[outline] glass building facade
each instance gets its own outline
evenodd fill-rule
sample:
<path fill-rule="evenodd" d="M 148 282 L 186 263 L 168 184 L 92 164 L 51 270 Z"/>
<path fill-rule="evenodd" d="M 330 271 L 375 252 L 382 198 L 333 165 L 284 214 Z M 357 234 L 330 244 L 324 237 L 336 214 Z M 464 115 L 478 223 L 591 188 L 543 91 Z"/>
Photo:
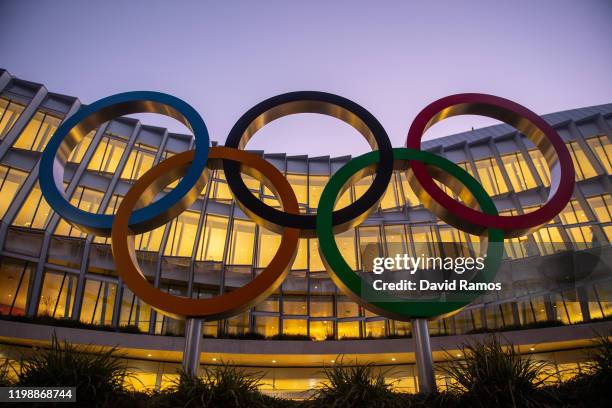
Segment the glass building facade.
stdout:
<path fill-rule="evenodd" d="M 184 323 L 164 316 L 139 300 L 116 276 L 108 238 L 91 236 L 69 225 L 53 212 L 42 196 L 37 181 L 39 156 L 59 123 L 81 106 L 78 99 L 48 92 L 43 86 L 12 77 L 8 72 L 0 70 L 0 313 L 0 335 L 3 344 L 10 344 L 8 326 L 14 317 L 72 319 L 89 325 L 94 337 L 96 326 L 140 332 L 139 336 L 162 337 L 183 336 Z M 539 325 L 564 327 L 592 324 L 612 316 L 612 270 L 606 261 L 612 235 L 612 202 L 610 180 L 612 169 L 612 104 L 545 115 L 565 141 L 576 167 L 577 186 L 572 200 L 561 214 L 534 234 L 506 241 L 505 262 L 498 278 L 504 282 L 504 290 L 488 294 L 453 316 L 430 322 L 430 335 L 452 338 L 457 345 L 479 332 L 504 330 L 525 331 Z M 227 320 L 205 322 L 203 364 L 213 364 L 222 358 L 251 367 L 267 367 L 266 390 L 288 396 L 313 388 L 320 379 L 320 367 L 341 354 L 399 368 L 397 388 L 415 390 L 414 356 L 407 351 L 394 356 L 380 351 L 381 341 L 398 341 L 411 335 L 411 324 L 379 317 L 346 298 L 332 283 L 319 256 L 316 239 L 301 239 L 297 255 L 287 279 L 276 293 L 247 312 Z M 247 218 L 233 200 L 222 171 L 216 171 L 194 205 L 168 224 L 135 238 L 141 269 L 154 285 L 173 294 L 198 298 L 212 297 L 246 284 L 266 266 L 277 250 L 281 236 L 261 228 Z M 87 135 L 70 156 L 64 182 L 72 204 L 86 211 L 113 214 L 130 185 L 156 163 L 192 147 L 192 136 L 169 133 L 166 129 L 148 126 L 130 118 L 120 118 L 104 125 Z M 481 182 L 502 214 L 522 214 L 538 208 L 548 196 L 550 174 L 544 158 L 526 138 L 504 124 L 425 142 L 424 148 L 456 162 Z M 360 226 L 335 237 L 345 258 L 355 270 L 366 270 L 372 256 L 387 256 L 394 251 L 415 254 L 420 243 L 436 254 L 445 243 L 456 245 L 458 251 L 478 245 L 479 240 L 441 222 L 421 205 L 408 184 L 405 172 L 396 172 L 377 210 Z M 326 181 L 347 159 L 294 157 L 276 154 L 263 156 L 285 174 L 297 195 L 301 213 L 314 213 Z M 596 247 L 601 262 L 582 275 L 570 280 L 545 276 L 533 265 L 534 258 L 557 257 L 566 264 Z M 181 357 L 133 353 L 144 385 L 161 387 L 173 374 Z M 255 341 L 290 346 L 297 339 L 311 342 L 312 350 L 273 358 L 278 352 L 252 357 L 231 350 L 235 341 Z M 547 347 L 546 359 L 552 360 L 561 377 L 565 367 L 580 369 L 580 340 L 571 347 Z M 350 187 L 337 202 L 338 209 L 353 201 L 365 191 L 372 180 L 366 177 Z M 258 182 L 245 176 L 246 185 L 266 203 L 280 206 L 272 192 Z M 219 354 L 206 354 L 207 340 L 219 345 Z M 358 340 L 358 352 L 350 353 L 349 343 L 335 340 Z M 530 345 L 525 352 L 536 352 Z"/>

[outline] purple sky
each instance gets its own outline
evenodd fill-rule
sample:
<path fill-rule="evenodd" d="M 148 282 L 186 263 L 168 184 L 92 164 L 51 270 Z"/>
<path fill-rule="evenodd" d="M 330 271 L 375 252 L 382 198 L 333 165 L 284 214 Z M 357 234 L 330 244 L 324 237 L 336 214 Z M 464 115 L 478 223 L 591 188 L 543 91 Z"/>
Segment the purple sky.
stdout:
<path fill-rule="evenodd" d="M 156 90 L 170 93 L 192 104 L 203 115 L 213 139 L 222 143 L 237 118 L 253 105 L 270 96 L 294 90 L 319 90 L 340 94 L 364 106 L 378 118 L 389 133 L 394 146 L 402 146 L 411 121 L 424 106 L 438 98 L 457 92 L 485 92 L 514 100 L 541 114 L 585 106 L 612 102 L 612 1 L 541 1 L 403 2 L 314 2 L 199 2 L 105 1 L 101 2 L 65 1 L 3 1 L 0 5 L 0 65 L 16 76 L 44 83 L 50 91 L 78 96 L 85 104 L 114 93 L 132 90 Z M 294 154 L 330 155 L 359 154 L 370 148 L 349 126 L 330 118 L 308 115 L 299 115 L 274 122 L 259 132 L 247 147 Z M 493 123 L 477 116 L 447 120 L 431 129 L 427 136 L 441 136 Z M 146 122 L 181 129 L 175 122 L 147 115 Z"/>

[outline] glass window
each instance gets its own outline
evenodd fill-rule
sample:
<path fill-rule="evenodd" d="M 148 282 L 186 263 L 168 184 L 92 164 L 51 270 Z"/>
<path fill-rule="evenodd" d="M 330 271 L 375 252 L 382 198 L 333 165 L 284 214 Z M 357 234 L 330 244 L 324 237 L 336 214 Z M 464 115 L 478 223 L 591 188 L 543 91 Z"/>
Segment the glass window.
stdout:
<path fill-rule="evenodd" d="M 307 309 L 307 302 L 305 296 L 299 296 L 285 295 L 283 302 L 283 314 L 288 315 L 304 315 L 308 314 Z"/>
<path fill-rule="evenodd" d="M 81 312 L 80 320 L 86 323 L 105 325 L 110 325 L 112 321 L 113 308 L 116 294 L 116 284 L 108 282 L 104 282 L 88 279 L 85 285 L 83 301 Z"/>
<path fill-rule="evenodd" d="M 125 141 L 119 140 L 108 135 L 105 135 L 97 146 L 92 158 L 88 164 L 88 169 L 92 171 L 103 173 L 114 173 L 117 168 L 126 146 Z"/>
<path fill-rule="evenodd" d="M 259 303 L 255 306 L 255 310 L 257 311 L 261 311 L 278 313 L 279 311 L 279 301 L 278 297 L 274 296 L 276 297 L 270 297 L 263 301 Z"/>
<path fill-rule="evenodd" d="M 415 207 L 422 204 L 419 200 L 414 191 L 408 182 L 407 175 L 408 171 L 400 171 L 399 174 L 403 195 L 404 205 L 411 207 Z"/>
<path fill-rule="evenodd" d="M 526 162 L 520 153 L 514 153 L 501 156 L 502 161 L 507 175 L 508 175 L 514 191 L 521 191 L 536 187 L 536 183 Z"/>
<path fill-rule="evenodd" d="M 527 325 L 533 323 L 535 320 L 535 316 L 533 311 L 532 306 L 530 301 L 519 301 L 516 302 L 518 310 L 519 319 L 521 325 Z"/>
<path fill-rule="evenodd" d="M 254 316 L 255 324 L 255 332 L 266 337 L 270 337 L 278 335 L 279 331 L 279 318 L 275 316 L 259 316 Z"/>
<path fill-rule="evenodd" d="M 308 203 L 311 210 L 315 211 L 318 206 L 319 200 L 324 187 L 326 184 L 329 178 L 328 176 L 314 175 L 309 175 L 309 192 Z"/>
<path fill-rule="evenodd" d="M 591 164 L 587 157 L 576 141 L 567 143 L 568 151 L 569 149 L 572 158 L 576 174 L 577 180 L 581 180 L 590 178 L 596 176 L 597 174 Z"/>
<path fill-rule="evenodd" d="M 386 334 L 385 329 L 385 320 L 378 320 L 374 321 L 366 321 L 366 337 L 385 337 Z"/>
<path fill-rule="evenodd" d="M 126 163 L 121 175 L 121 178 L 125 180 L 134 180 L 138 179 L 147 171 L 152 167 L 154 162 L 156 149 L 150 147 L 137 142 L 130 152 Z"/>
<path fill-rule="evenodd" d="M 98 191 L 78 186 L 75 190 L 70 201 L 71 204 L 84 211 L 91 213 L 96 213 L 103 198 L 103 193 Z M 61 219 L 55 231 L 55 234 L 80 238 L 84 238 L 87 234 L 79 229 L 74 227 L 66 222 L 65 220 Z"/>
<path fill-rule="evenodd" d="M 231 265 L 251 265 L 253 256 L 255 228 L 254 223 L 249 221 L 234 219 L 227 263 Z"/>
<path fill-rule="evenodd" d="M 2 140 L 11 129 L 14 124 L 20 116 L 25 108 L 24 106 L 14 101 L 12 101 L 3 97 L 0 97 L 0 140 Z"/>
<path fill-rule="evenodd" d="M 126 287 L 124 287 L 120 312 L 120 326 L 130 326 L 135 327 L 144 332 L 148 333 L 151 315 L 151 310 L 150 306 L 141 301 Z"/>
<path fill-rule="evenodd" d="M 492 157 L 475 161 L 475 165 L 482 184 L 486 191 L 491 195 L 498 195 L 507 192 L 508 190 L 501 172 L 494 159 Z"/>
<path fill-rule="evenodd" d="M 169 233 L 165 248 L 164 255 L 169 256 L 191 257 L 196 239 L 197 228 L 200 215 L 200 213 L 192 211 L 183 211 L 178 217 L 174 218 L 171 224 Z"/>
<path fill-rule="evenodd" d="M 223 260 L 224 250 L 226 240 L 228 223 L 228 218 L 207 214 L 205 223 L 199 243 L 197 259 L 201 261 L 211 261 L 220 262 Z"/>
<path fill-rule="evenodd" d="M 608 195 L 601 195 L 599 196 L 591 197 L 586 200 L 600 223 L 610 222 L 612 219 L 610 212 L 612 208 L 612 198 Z"/>
<path fill-rule="evenodd" d="M 227 320 L 227 333 L 231 335 L 243 335 L 249 332 L 249 312 L 244 312 Z"/>
<path fill-rule="evenodd" d="M 360 316 L 358 304 L 352 301 L 348 298 L 341 295 L 338 299 L 337 314 L 339 318 L 356 317 Z"/>
<path fill-rule="evenodd" d="M 30 280 L 33 269 L 32 265 L 27 262 L 15 260 L 3 257 L 0 261 L 0 314 L 9 315 L 25 315 L 26 302 Z"/>
<path fill-rule="evenodd" d="M 10 167 L 0 165 L 0 198 L 0 220 L 3 218 L 14 198 L 21 187 L 27 176 L 27 173 Z"/>
<path fill-rule="evenodd" d="M 373 180 L 373 176 L 369 175 L 371 176 L 366 176 L 362 178 L 354 184 L 355 194 L 355 200 L 359 199 L 371 185 Z"/>
<path fill-rule="evenodd" d="M 216 170 L 215 172 L 216 177 L 213 179 L 209 195 L 212 200 L 224 202 L 228 202 L 232 200 L 233 196 L 225 179 L 222 172 Z"/>
<path fill-rule="evenodd" d="M 283 319 L 283 335 L 307 335 L 307 321 L 303 319 Z"/>
<path fill-rule="evenodd" d="M 560 231 L 558 227 L 543 227 L 536 231 L 532 235 L 538 247 L 540 254 L 552 254 L 561 251 L 566 250 L 567 246 L 562 237 Z M 528 254 L 531 255 L 536 255 L 534 254 Z"/>
<path fill-rule="evenodd" d="M 603 166 L 608 174 L 612 174 L 612 144 L 610 144 L 608 137 L 604 135 L 600 135 L 586 140 L 588 144 L 599 160 L 599 161 Z"/>
<path fill-rule="evenodd" d="M 564 225 L 570 225 L 574 224 L 587 222 L 589 221 L 584 211 L 577 200 L 571 200 L 565 208 L 559 215 L 561 220 Z"/>
<path fill-rule="evenodd" d="M 380 207 L 384 210 L 391 209 L 395 209 L 399 207 L 399 203 L 397 198 L 398 196 L 396 189 L 395 177 L 392 176 L 391 180 L 382 198 L 380 203 Z"/>
<path fill-rule="evenodd" d="M 96 131 L 94 130 L 89 133 L 83 137 L 83 138 L 75 147 L 71 153 L 68 160 L 70 162 L 77 163 L 81 162 L 88 148 L 92 141 Z"/>
<path fill-rule="evenodd" d="M 333 316 L 333 297 L 329 296 L 312 296 L 311 294 L 310 301 L 311 299 L 310 310 L 310 317 L 329 317 Z"/>
<path fill-rule="evenodd" d="M 14 147 L 22 149 L 37 151 L 42 151 L 61 122 L 61 119 L 44 112 L 39 111 L 35 114 L 14 144 Z"/>
<path fill-rule="evenodd" d="M 574 245 L 575 249 L 584 249 L 592 247 L 593 240 L 593 236 L 592 227 L 588 226 L 584 226 L 580 227 L 575 227 L 567 229 L 568 234 Z"/>
<path fill-rule="evenodd" d="M 589 314 L 591 319 L 599 319 L 604 317 L 603 309 L 602 309 L 597 295 L 594 287 L 585 287 L 585 291 L 588 303 Z"/>
<path fill-rule="evenodd" d="M 374 258 L 381 256 L 381 246 L 382 240 L 380 236 L 380 231 L 378 227 L 359 227 L 359 247 L 361 266 L 361 271 L 372 271 L 373 268 Z"/>
<path fill-rule="evenodd" d="M 537 149 L 529 150 L 529 154 L 537 171 L 545 187 L 550 185 L 550 171 L 547 163 L 544 157 L 541 152 Z"/>
<path fill-rule="evenodd" d="M 356 338 L 360 338 L 360 329 L 359 331 L 360 321 L 349 321 L 347 322 L 338 322 L 338 339 L 349 338 L 349 339 Z"/>
<path fill-rule="evenodd" d="M 303 238 L 299 240 L 297 253 L 293 265 L 291 269 L 294 270 L 306 270 L 308 267 L 307 261 L 308 249 L 308 239 Z"/>
<path fill-rule="evenodd" d="M 536 321 L 540 322 L 548 320 L 548 316 L 545 309 L 545 301 L 543 296 L 538 296 L 531 299 L 531 305 Z"/>
<path fill-rule="evenodd" d="M 315 239 L 309 239 L 310 259 L 310 268 L 309 268 L 311 272 L 318 271 L 324 271 L 325 267 L 321 259 L 318 247 L 319 243 L 318 239 L 314 238 Z"/>
<path fill-rule="evenodd" d="M 415 252 L 414 256 L 419 256 L 423 255 L 430 256 L 438 256 L 440 251 L 439 252 L 438 240 L 435 233 L 434 226 L 424 226 L 414 225 L 410 227 L 410 233 L 408 241 L 414 242 Z"/>
<path fill-rule="evenodd" d="M 608 281 L 609 282 L 604 282 L 594 285 L 594 289 L 596 292 L 603 312 L 605 317 L 612 316 L 612 282 Z"/>
<path fill-rule="evenodd" d="M 74 302 L 74 297 L 77 281 L 77 276 L 75 275 L 60 272 L 46 271 L 44 277 L 43 286 L 39 303 L 38 314 L 59 318 L 71 318 L 72 308 Z"/>
<path fill-rule="evenodd" d="M 307 184 L 307 176 L 305 175 L 291 174 L 287 174 L 287 179 L 291 185 L 299 203 L 302 204 L 308 204 L 308 200 L 307 197 L 308 193 Z"/>
<path fill-rule="evenodd" d="M 334 338 L 333 321 L 310 321 L 310 336 L 316 340 L 321 341 Z"/>
<path fill-rule="evenodd" d="M 37 183 L 28 196 L 13 222 L 13 225 L 23 227 L 39 229 L 44 229 L 51 217 L 51 209 L 42 196 L 38 183 Z"/>
<path fill-rule="evenodd" d="M 160 247 L 165 225 L 163 225 L 153 230 L 134 236 L 135 248 L 140 251 L 158 251 Z M 123 197 L 115 194 L 111 198 L 104 214 L 115 214 L 118 207 L 121 202 Z M 97 236 L 93 239 L 95 243 L 110 244 L 110 237 Z"/>
<path fill-rule="evenodd" d="M 338 247 L 344 259 L 350 267 L 354 270 L 356 270 L 357 266 L 355 248 L 355 229 L 350 229 L 350 230 L 340 233 L 334 235 L 335 240 Z"/>
<path fill-rule="evenodd" d="M 258 267 L 263 268 L 267 267 L 277 252 L 281 242 L 281 235 L 277 233 L 269 231 L 264 228 L 260 227 L 258 230 Z"/>

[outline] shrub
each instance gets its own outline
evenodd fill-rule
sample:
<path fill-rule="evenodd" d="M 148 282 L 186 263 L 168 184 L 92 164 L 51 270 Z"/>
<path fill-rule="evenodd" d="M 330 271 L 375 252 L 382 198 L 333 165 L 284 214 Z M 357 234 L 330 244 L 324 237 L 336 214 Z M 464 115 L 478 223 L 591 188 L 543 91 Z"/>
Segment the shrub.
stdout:
<path fill-rule="evenodd" d="M 325 368 L 324 372 L 327 382 L 319 386 L 309 403 L 313 406 L 335 407 L 339 408 L 348 407 L 352 408 L 363 407 L 395 407 L 406 406 L 401 395 L 393 392 L 390 384 L 385 382 L 385 372 L 376 371 L 372 363 L 362 365 L 350 366 L 344 365 L 340 357 L 334 365 Z"/>
<path fill-rule="evenodd" d="M 13 381 L 12 380 L 10 374 L 12 367 L 8 359 L 6 359 L 1 363 L 0 364 L 0 387 L 6 387 L 11 386 Z"/>
<path fill-rule="evenodd" d="M 22 356 L 17 376 L 17 385 L 25 387 L 64 386 L 76 387 L 76 397 L 80 406 L 116 406 L 119 401 L 127 402 L 130 394 L 124 388 L 124 380 L 130 375 L 124 362 L 113 355 L 115 349 L 105 350 L 101 348 L 87 347 L 79 348 L 65 341 L 60 343 L 54 333 L 49 349 L 35 349 L 27 356 Z"/>
<path fill-rule="evenodd" d="M 609 407 L 612 396 L 612 339 L 612 332 L 607 336 L 599 335 L 595 341 L 595 347 L 589 354 L 590 362 L 585 365 L 586 371 L 565 382 L 549 388 L 556 393 L 566 406 L 579 407 Z"/>
<path fill-rule="evenodd" d="M 550 399 L 552 395 L 545 395 L 543 390 L 538 389 L 550 376 L 546 374 L 547 363 L 535 361 L 530 357 L 521 356 L 514 346 L 510 345 L 504 349 L 497 337 L 489 336 L 484 341 L 465 344 L 461 348 L 463 352 L 464 360 L 450 360 L 447 366 L 441 368 L 451 379 L 450 391 L 458 395 L 465 406 L 486 407 L 503 407 L 507 406 L 516 407 L 531 407 L 544 406 L 544 401 Z"/>
<path fill-rule="evenodd" d="M 211 368 L 205 367 L 203 377 L 193 377 L 181 371 L 178 380 L 171 386 L 157 395 L 152 402 L 152 406 L 163 408 L 168 407 L 223 407 L 250 408 L 283 406 L 283 400 L 276 399 L 263 394 L 258 390 L 263 374 L 258 373 L 248 374 L 242 369 L 226 363 Z"/>

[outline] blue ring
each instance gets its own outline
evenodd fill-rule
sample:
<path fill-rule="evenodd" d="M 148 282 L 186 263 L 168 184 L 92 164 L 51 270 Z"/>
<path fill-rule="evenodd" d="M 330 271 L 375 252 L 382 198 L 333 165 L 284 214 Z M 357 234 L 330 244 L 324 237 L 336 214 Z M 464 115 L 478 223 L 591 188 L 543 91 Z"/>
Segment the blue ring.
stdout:
<path fill-rule="evenodd" d="M 40 188 L 44 197 L 53 210 L 71 224 L 82 230 L 108 236 L 112 228 L 114 215 L 89 213 L 73 206 L 64 195 L 63 177 L 64 167 L 57 157 L 58 152 L 67 135 L 79 124 L 95 114 L 102 116 L 105 120 L 95 124 L 90 130 L 113 118 L 127 114 L 149 112 L 160 113 L 180 120 L 192 130 L 195 140 L 195 152 L 193 162 L 184 176 L 175 188 L 161 198 L 150 204 L 133 212 L 128 225 L 135 232 L 149 230 L 151 225 L 166 223 L 165 215 L 172 207 L 185 198 L 197 184 L 206 168 L 209 148 L 209 134 L 203 119 L 195 109 L 181 99 L 165 93 L 146 91 L 135 91 L 116 94 L 101 99 L 87 106 L 83 106 L 73 115 L 65 120 L 58 128 L 48 143 L 41 157 L 39 171 Z M 149 102 L 154 102 L 165 107 L 159 111 L 151 109 Z M 182 118 L 174 116 L 172 110 L 176 111 Z M 130 111 L 117 114 L 120 109 Z M 63 152 L 67 158 L 70 152 Z"/>

